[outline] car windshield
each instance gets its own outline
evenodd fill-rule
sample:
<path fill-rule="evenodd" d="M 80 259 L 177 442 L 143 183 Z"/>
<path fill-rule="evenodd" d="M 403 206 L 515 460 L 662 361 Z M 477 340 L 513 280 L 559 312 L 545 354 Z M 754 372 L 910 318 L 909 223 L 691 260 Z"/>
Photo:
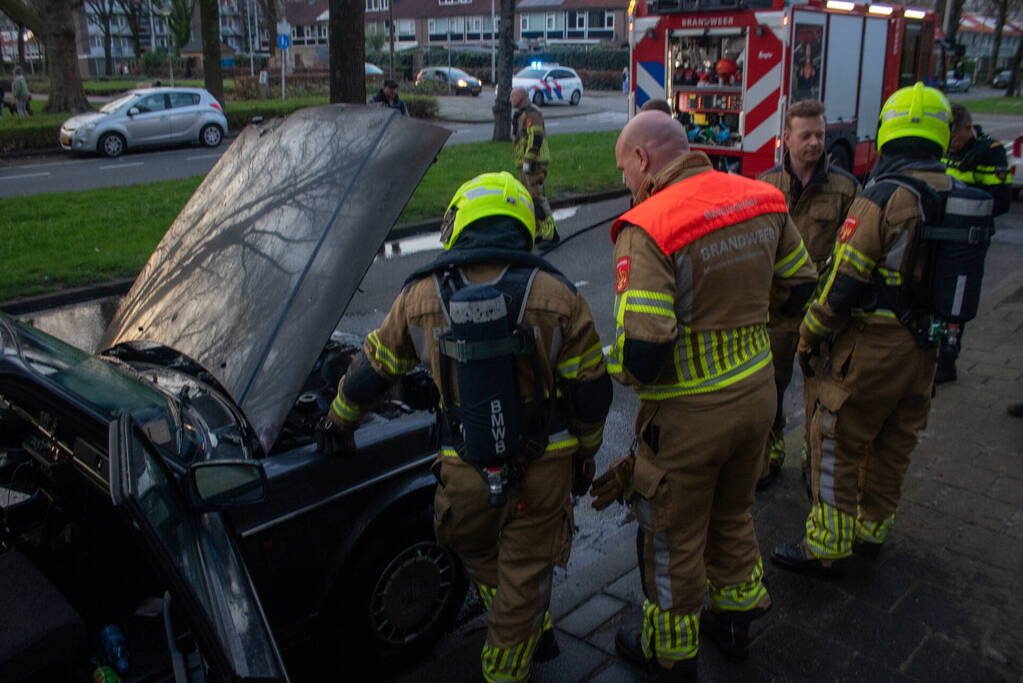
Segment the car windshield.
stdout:
<path fill-rule="evenodd" d="M 521 71 L 515 75 L 515 78 L 528 79 L 540 79 L 546 74 L 546 70 L 532 68 L 528 68 Z"/>
<path fill-rule="evenodd" d="M 170 396 L 138 378 L 137 374 L 125 365 L 91 355 L 38 330 L 15 323 L 5 316 L 0 318 L 0 353 L 20 359 L 27 369 L 77 396 L 89 410 L 111 421 L 123 413 L 130 413 L 161 452 L 181 461 L 189 462 L 205 451 L 204 429 L 182 413 Z"/>
<path fill-rule="evenodd" d="M 111 113 L 116 111 L 135 99 L 137 97 L 133 92 L 108 102 L 99 110 L 104 113 Z"/>

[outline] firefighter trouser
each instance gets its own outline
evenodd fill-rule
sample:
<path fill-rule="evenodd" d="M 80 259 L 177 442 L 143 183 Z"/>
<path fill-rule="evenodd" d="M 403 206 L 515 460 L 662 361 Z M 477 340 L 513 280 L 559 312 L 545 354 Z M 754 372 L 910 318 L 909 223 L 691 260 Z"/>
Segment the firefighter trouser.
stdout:
<path fill-rule="evenodd" d="M 795 354 L 799 338 L 798 330 L 801 318 L 783 318 L 768 328 L 774 373 L 774 384 L 776 391 L 776 410 L 764 451 L 763 476 L 768 473 L 770 463 L 773 458 L 780 464 L 784 459 L 784 450 L 772 449 L 772 444 L 784 437 L 786 423 L 784 405 L 784 396 L 792 377 Z"/>
<path fill-rule="evenodd" d="M 522 164 L 519 165 L 519 178 L 533 199 L 535 216 L 538 225 L 545 219 L 553 213 L 545 194 L 544 185 L 548 170 L 549 163 L 533 161 L 530 165 L 530 171 L 527 173 L 522 170 Z"/>
<path fill-rule="evenodd" d="M 751 513 L 756 482 L 760 476 L 763 448 L 774 414 L 775 389 L 770 370 L 765 368 L 737 385 L 715 392 L 660 401 L 642 401 L 636 425 L 639 441 L 633 484 L 636 492 L 630 503 L 640 526 L 637 547 L 644 595 L 643 647 L 646 654 L 668 669 L 677 661 L 695 657 L 699 648 L 699 612 L 707 593 L 712 611 L 746 611 L 771 604 L 762 580 L 763 570 Z"/>
<path fill-rule="evenodd" d="M 435 525 L 438 541 L 456 552 L 489 609 L 487 637 L 482 653 L 483 674 L 487 681 L 528 681 L 533 653 L 543 629 L 551 627 L 548 614 L 554 566 L 566 566 L 569 556 L 573 521 L 570 492 L 572 474 L 571 455 L 548 453 L 529 465 L 518 491 L 510 494 L 504 507 L 494 508 L 488 502 L 487 489 L 478 471 L 455 456 L 439 456 L 435 467 L 440 481 L 435 498 Z"/>
<path fill-rule="evenodd" d="M 884 543 L 891 528 L 901 494 L 901 487 L 919 431 L 926 427 L 935 367 L 936 350 L 921 350 L 902 326 L 854 320 L 832 347 L 829 361 L 824 364 L 817 388 L 817 405 L 811 427 L 812 507 L 806 523 L 806 545 L 816 557 L 835 559 L 850 555 L 854 537 L 866 542 Z"/>

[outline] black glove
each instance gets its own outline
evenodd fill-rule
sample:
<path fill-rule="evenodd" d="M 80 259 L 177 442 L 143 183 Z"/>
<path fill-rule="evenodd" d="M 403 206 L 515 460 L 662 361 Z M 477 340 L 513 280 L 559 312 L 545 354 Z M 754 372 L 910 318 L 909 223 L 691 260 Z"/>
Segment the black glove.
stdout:
<path fill-rule="evenodd" d="M 572 494 L 578 497 L 584 495 L 590 487 L 595 475 L 595 462 L 592 455 L 588 456 L 573 455 L 573 462 Z"/>
<path fill-rule="evenodd" d="M 339 456 L 356 454 L 356 448 L 354 440 L 354 431 L 350 429 L 344 429 L 325 416 L 318 423 L 315 430 L 315 436 L 318 452 L 328 456 Z"/>

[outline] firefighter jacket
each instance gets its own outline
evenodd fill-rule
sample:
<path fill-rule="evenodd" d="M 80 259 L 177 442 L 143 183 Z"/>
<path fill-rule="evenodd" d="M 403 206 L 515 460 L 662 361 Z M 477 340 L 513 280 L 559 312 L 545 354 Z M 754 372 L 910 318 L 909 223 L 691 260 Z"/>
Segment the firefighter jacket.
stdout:
<path fill-rule="evenodd" d="M 1001 143 L 984 134 L 978 134 L 967 142 L 962 148 L 955 152 L 949 151 L 943 160 L 947 167 L 947 173 L 973 187 L 989 192 L 994 200 L 994 216 L 1002 215 L 1009 210 L 1011 203 L 1011 179 L 1006 152 Z"/>
<path fill-rule="evenodd" d="M 840 331 L 851 317 L 862 319 L 866 325 L 901 326 L 896 314 L 879 295 L 878 285 L 881 280 L 893 295 L 909 280 L 921 281 L 927 258 L 915 258 L 914 238 L 923 221 L 917 196 L 910 190 L 891 183 L 868 182 L 862 193 L 853 203 L 839 233 L 832 259 L 832 265 L 814 302 L 809 306 L 800 328 L 800 336 L 816 343 Z M 882 155 L 870 178 L 893 173 L 907 174 L 921 179 L 939 191 L 949 190 L 951 182 L 938 158 L 898 155 Z M 915 268 L 910 272 L 910 263 L 915 260 Z"/>
<path fill-rule="evenodd" d="M 805 187 L 792 170 L 789 156 L 786 152 L 783 163 L 761 174 L 758 178 L 778 188 L 785 196 L 790 216 L 798 229 L 814 264 L 820 269 L 832 252 L 838 231 L 853 200 L 859 192 L 859 184 L 855 177 L 840 167 L 832 163 L 829 156 L 822 156 L 811 178 Z"/>
<path fill-rule="evenodd" d="M 636 206 L 617 220 L 612 227 L 616 273 L 615 336 L 608 362 L 609 371 L 622 383 L 635 385 L 641 400 L 659 400 L 720 390 L 735 385 L 772 363 L 767 328 L 773 283 L 788 284 L 784 305 L 798 313 L 813 289 L 817 275 L 780 192 L 766 183 L 713 170 L 707 155 L 696 151 L 683 156 L 646 182 L 636 195 Z"/>
<path fill-rule="evenodd" d="M 521 167 L 524 162 L 549 162 L 550 158 L 548 142 L 545 130 L 543 116 L 539 109 L 532 103 L 523 109 L 516 111 L 513 121 L 513 147 L 516 166 Z"/>
<path fill-rule="evenodd" d="M 363 344 L 363 354 L 343 377 L 329 415 L 340 427 L 349 428 L 359 421 L 365 409 L 378 400 L 390 384 L 422 363 L 428 366 L 438 390 L 442 392 L 441 367 L 448 367 L 453 398 L 457 403 L 457 384 L 454 368 L 442 363 L 436 339 L 450 327 L 440 296 L 440 277 L 451 276 L 477 283 L 496 281 L 509 265 L 529 266 L 542 260 L 530 253 L 524 240 L 521 249 L 508 249 L 517 237 L 490 226 L 486 240 L 472 233 L 474 223 L 465 229 L 452 251 L 439 257 L 436 267 L 425 268 L 407 282 L 379 328 L 370 333 Z M 538 378 L 555 391 L 557 408 L 548 430 L 546 453 L 592 455 L 600 448 L 604 423 L 611 401 L 611 383 L 607 376 L 601 346 L 588 305 L 582 295 L 548 263 L 534 275 L 520 324 L 535 331 L 543 376 Z M 525 406 L 533 399 L 536 380 L 532 358 L 517 358 L 519 392 Z M 454 443 L 442 444 L 441 455 L 458 456 Z M 507 224 L 518 222 L 497 218 Z"/>

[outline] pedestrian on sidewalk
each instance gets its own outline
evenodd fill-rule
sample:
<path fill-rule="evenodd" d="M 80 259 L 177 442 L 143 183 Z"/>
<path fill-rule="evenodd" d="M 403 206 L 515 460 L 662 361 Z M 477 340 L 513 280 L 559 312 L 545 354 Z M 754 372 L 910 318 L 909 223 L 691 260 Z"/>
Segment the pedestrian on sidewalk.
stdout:
<path fill-rule="evenodd" d="M 23 74 L 21 67 L 15 67 L 14 72 L 14 78 L 12 84 L 12 92 L 16 102 L 18 116 L 28 116 L 28 102 L 30 97 L 30 93 L 27 82 Z"/>
<path fill-rule="evenodd" d="M 399 97 L 397 92 L 399 86 L 397 82 L 391 79 L 388 79 L 383 82 L 381 89 L 372 97 L 368 100 L 367 104 L 375 104 L 398 111 L 403 116 L 408 116 L 407 106 Z"/>
<path fill-rule="evenodd" d="M 938 264 L 938 251 L 928 234 L 953 231 L 948 228 L 932 229 L 934 218 L 959 214 L 971 226 L 990 221 L 991 202 L 982 194 L 953 183 L 940 160 L 949 143 L 951 109 L 942 92 L 921 83 L 896 91 L 882 107 L 877 140 L 881 156 L 865 189 L 852 205 L 840 231 L 827 281 L 802 321 L 797 352 L 805 369 L 815 349 L 826 342 L 829 349 L 816 364 L 817 402 L 811 425 L 812 504 L 801 539 L 774 549 L 772 559 L 785 569 L 821 576 L 840 576 L 854 551 L 875 559 L 890 533 L 901 494 L 902 483 L 921 430 L 926 426 L 932 391 L 940 322 L 938 279 L 931 276 Z M 955 203 L 945 203 L 942 198 L 954 193 Z M 972 290 L 958 295 L 969 302 Z M 959 287 L 974 282 L 964 277 Z"/>
<path fill-rule="evenodd" d="M 801 235 L 816 269 L 820 272 L 831 253 L 840 227 L 853 200 L 859 192 L 859 183 L 853 175 L 834 162 L 826 152 L 825 139 L 826 126 L 824 105 L 816 100 L 803 100 L 795 103 L 786 110 L 783 138 L 785 152 L 781 164 L 761 174 L 758 178 L 778 188 L 785 196 L 789 212 Z M 777 399 L 776 414 L 765 450 L 764 472 L 758 484 L 758 490 L 766 489 L 780 474 L 786 453 L 784 439 L 786 422 L 783 398 L 793 374 L 793 365 L 803 311 L 799 311 L 796 315 L 772 317 L 768 327 L 771 343 Z M 804 399 L 806 423 L 810 420 L 814 403 L 813 378 L 804 377 Z M 808 439 L 804 436 L 802 463 L 805 480 L 808 469 Z"/>
<path fill-rule="evenodd" d="M 429 365 L 440 399 L 441 448 L 433 468 L 439 483 L 434 503 L 437 540 L 457 553 L 489 612 L 486 642 L 482 650 L 482 675 L 487 682 L 528 681 L 533 660 L 545 661 L 559 654 L 549 613 L 554 567 L 568 564 L 573 526 L 571 492 L 581 495 L 589 488 L 613 392 L 588 304 L 568 279 L 532 251 L 536 220 L 528 192 L 510 173 L 486 173 L 462 184 L 447 208 L 442 230 L 443 255 L 410 276 L 380 328 L 368 335 L 361 354 L 342 379 L 328 418 L 318 429 L 318 441 L 326 453 L 345 453 L 362 412 L 380 398 L 392 383 L 421 363 Z"/>
<path fill-rule="evenodd" d="M 601 510 L 615 500 L 629 503 L 639 524 L 637 548 L 645 598 L 642 625 L 621 628 L 615 640 L 619 654 L 661 680 L 696 680 L 702 605 L 709 594 L 709 608 L 702 613 L 703 628 L 730 658 L 746 657 L 750 622 L 766 613 L 771 605 L 751 516 L 755 485 L 761 473 L 763 449 L 776 408 L 767 323 L 772 302 L 790 312 L 801 310 L 817 276 L 781 193 L 769 184 L 716 170 L 703 152 L 690 152 L 685 130 L 661 111 L 640 112 L 624 127 L 615 147 L 616 161 L 636 204 L 613 224 L 617 327 L 607 366 L 616 380 L 633 388 L 640 400 L 632 452 L 615 462 L 593 485 L 594 507 Z"/>
<path fill-rule="evenodd" d="M 556 243 L 560 241 L 550 205 L 545 195 L 544 183 L 548 172 L 550 158 L 549 147 L 542 114 L 538 108 L 530 102 L 527 91 L 521 87 L 512 88 L 510 99 L 514 111 L 512 139 L 515 163 L 519 173 L 519 179 L 528 190 L 533 200 L 536 217 L 538 238 Z"/>
<path fill-rule="evenodd" d="M 1001 143 L 984 134 L 979 126 L 974 126 L 969 110 L 963 104 L 953 103 L 952 108 L 952 129 L 948 151 L 943 160 L 947 167 L 948 174 L 972 187 L 988 192 L 994 200 L 993 216 L 998 216 L 1007 212 L 1011 205 L 1011 179 L 1006 151 Z M 935 379 L 938 384 L 957 380 L 956 361 L 961 351 L 965 325 L 954 327 L 955 332 L 942 342 Z"/>

